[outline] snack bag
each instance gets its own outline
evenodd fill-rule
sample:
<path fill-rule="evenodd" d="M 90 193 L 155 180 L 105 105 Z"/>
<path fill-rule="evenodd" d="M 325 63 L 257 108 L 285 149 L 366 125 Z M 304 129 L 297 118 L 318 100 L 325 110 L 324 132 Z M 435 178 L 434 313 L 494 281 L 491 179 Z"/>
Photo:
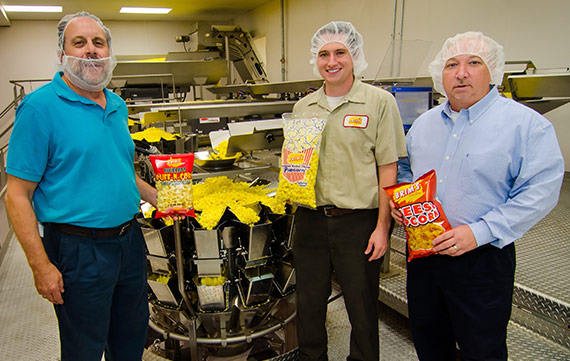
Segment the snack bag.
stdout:
<path fill-rule="evenodd" d="M 397 209 L 399 209 L 403 216 L 408 248 L 408 261 L 416 258 L 428 256 L 436 253 L 433 249 L 433 241 L 436 237 L 445 232 L 452 229 L 443 211 L 441 204 L 435 199 L 436 193 L 436 179 L 435 170 L 431 170 L 419 178 L 416 182 L 410 183 L 403 183 L 384 188 L 393 201 Z"/>
<path fill-rule="evenodd" d="M 184 154 L 150 155 L 149 158 L 153 167 L 155 175 L 156 187 L 158 192 L 157 197 L 157 211 L 155 218 L 168 216 L 181 215 L 194 217 L 192 186 L 192 174 L 194 157 L 193 153 Z"/>
<path fill-rule="evenodd" d="M 316 208 L 315 184 L 318 166 L 319 153 L 319 149 L 322 132 L 326 124 L 326 119 L 318 116 L 294 116 L 287 112 L 283 117 L 284 140 L 281 155 L 279 182 L 276 195 L 277 200 Z"/>

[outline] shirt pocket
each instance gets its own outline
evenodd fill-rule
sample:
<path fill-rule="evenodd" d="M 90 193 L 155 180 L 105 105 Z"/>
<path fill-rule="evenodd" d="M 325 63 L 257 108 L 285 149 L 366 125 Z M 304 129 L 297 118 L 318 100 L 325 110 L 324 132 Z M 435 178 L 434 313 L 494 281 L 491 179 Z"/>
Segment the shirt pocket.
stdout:
<path fill-rule="evenodd" d="M 509 167 L 510 161 L 509 156 L 497 154 L 466 154 L 461 163 L 458 175 L 458 188 L 462 191 L 471 194 L 482 194 L 489 195 L 493 194 L 497 195 L 501 194 L 505 184 L 505 178 Z"/>

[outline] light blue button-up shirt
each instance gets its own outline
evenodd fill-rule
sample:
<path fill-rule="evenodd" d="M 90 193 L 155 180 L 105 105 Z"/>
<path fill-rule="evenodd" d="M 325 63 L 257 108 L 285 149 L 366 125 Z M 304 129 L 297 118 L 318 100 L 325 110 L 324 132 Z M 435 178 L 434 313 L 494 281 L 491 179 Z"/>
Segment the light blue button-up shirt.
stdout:
<path fill-rule="evenodd" d="M 412 182 L 433 168 L 437 173 L 437 196 L 452 227 L 465 224 L 470 227 L 479 246 L 490 243 L 501 248 L 518 239 L 553 209 L 557 203 L 564 172 L 564 163 L 554 129 L 549 121 L 533 110 L 512 100 L 501 97 L 494 86 L 487 95 L 468 109 L 461 110 L 455 122 L 450 118 L 451 110 L 448 102 L 426 112 L 416 120 L 407 135 L 408 158 L 400 162 L 398 182 Z"/>

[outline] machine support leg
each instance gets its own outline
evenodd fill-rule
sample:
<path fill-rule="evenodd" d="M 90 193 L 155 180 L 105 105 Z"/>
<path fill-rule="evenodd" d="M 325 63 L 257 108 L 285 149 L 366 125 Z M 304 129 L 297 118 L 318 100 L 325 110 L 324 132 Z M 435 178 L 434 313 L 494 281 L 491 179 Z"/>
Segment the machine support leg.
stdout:
<path fill-rule="evenodd" d="M 196 322 L 197 318 L 191 302 L 185 290 L 184 265 L 184 260 L 182 252 L 182 243 L 180 219 L 176 218 L 174 221 L 174 235 L 177 271 L 178 287 L 183 299 L 189 314 L 189 323 L 188 327 L 189 333 L 189 341 L 191 361 L 198 361 L 197 337 L 196 330 L 197 326 Z"/>

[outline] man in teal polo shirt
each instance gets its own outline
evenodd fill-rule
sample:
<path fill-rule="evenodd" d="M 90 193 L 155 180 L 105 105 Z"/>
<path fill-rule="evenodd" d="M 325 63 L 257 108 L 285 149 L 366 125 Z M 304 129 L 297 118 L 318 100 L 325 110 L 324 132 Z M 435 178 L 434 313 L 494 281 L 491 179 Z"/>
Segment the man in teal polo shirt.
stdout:
<path fill-rule="evenodd" d="M 134 146 L 127 127 L 127 110 L 123 99 L 104 88 L 111 78 L 115 62 L 110 46 L 111 40 L 110 32 L 96 16 L 83 12 L 66 16 L 58 23 L 59 59 L 62 70 L 55 75 L 52 81 L 28 95 L 17 109 L 15 125 L 10 139 L 7 162 L 8 184 L 6 199 L 8 213 L 33 273 L 38 294 L 54 304 L 59 323 L 61 350 L 61 360 L 100 360 L 104 351 L 107 360 L 141 360 L 146 338 L 148 318 L 145 248 L 141 230 L 133 218 L 139 211 L 140 198 L 156 205 L 156 190 L 137 177 L 134 170 Z"/>

